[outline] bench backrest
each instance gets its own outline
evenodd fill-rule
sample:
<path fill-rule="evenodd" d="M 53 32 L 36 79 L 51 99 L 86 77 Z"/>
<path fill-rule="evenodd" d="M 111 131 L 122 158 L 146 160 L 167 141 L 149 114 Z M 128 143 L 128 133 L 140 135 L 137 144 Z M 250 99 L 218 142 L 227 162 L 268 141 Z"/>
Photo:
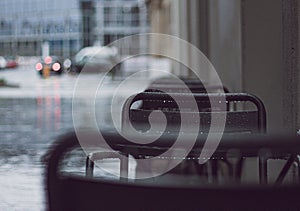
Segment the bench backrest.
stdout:
<path fill-rule="evenodd" d="M 122 113 L 122 131 L 126 132 L 131 129 L 129 123 L 131 123 L 137 130 L 146 131 L 150 129 L 149 117 L 151 113 L 162 111 L 167 119 L 167 132 L 175 132 L 180 130 L 181 116 L 183 114 L 190 119 L 191 123 L 198 120 L 197 124 L 200 124 L 200 132 L 206 133 L 210 130 L 211 116 L 211 111 L 203 111 L 203 109 L 207 109 L 207 105 L 210 105 L 211 100 L 219 102 L 221 99 L 225 99 L 227 104 L 239 102 L 250 102 L 255 105 L 256 109 L 252 110 L 226 111 L 218 111 L 214 114 L 226 114 L 225 132 L 233 132 L 266 133 L 266 113 L 265 108 L 261 100 L 254 96 L 249 94 L 239 93 L 226 93 L 224 98 L 220 98 L 220 94 L 192 94 L 199 108 L 195 110 L 188 107 L 189 103 L 184 103 L 188 106 L 183 110 L 179 111 L 177 104 L 168 94 L 160 93 L 143 92 L 129 98 L 124 105 Z M 185 101 L 191 98 L 191 94 L 175 94 L 180 100 Z M 141 108 L 133 109 L 132 105 L 139 101 L 143 102 Z M 152 123 L 160 124 L 159 119 L 152 118 Z M 195 114 L 200 115 L 200 119 L 195 116 Z M 184 122 L 184 124 L 189 124 L 189 122 Z M 187 133 L 191 131 L 183 131 Z M 145 101 L 147 106 L 144 105 Z"/>

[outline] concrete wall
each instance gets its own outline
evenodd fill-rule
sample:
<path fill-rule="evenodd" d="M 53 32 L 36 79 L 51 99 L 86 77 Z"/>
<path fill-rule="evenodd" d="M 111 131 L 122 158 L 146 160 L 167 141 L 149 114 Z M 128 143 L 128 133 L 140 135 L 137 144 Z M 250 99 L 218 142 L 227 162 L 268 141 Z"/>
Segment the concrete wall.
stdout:
<path fill-rule="evenodd" d="M 209 28 L 208 26 L 209 33 L 209 37 L 208 41 L 209 45 L 208 57 L 213 64 L 221 79 L 223 83 L 230 91 L 234 92 L 238 92 L 242 91 L 242 72 L 241 65 L 242 67 L 241 34 L 241 23 L 240 0 L 215 0 L 213 1 L 209 1 L 208 9 Z"/>
<path fill-rule="evenodd" d="M 169 34 L 171 33 L 170 26 L 171 28 L 170 19 L 170 10 L 171 4 L 170 0 L 152 0 L 148 2 L 149 15 L 151 21 L 150 26 L 151 24 L 151 33 L 156 33 Z M 170 46 L 166 43 L 162 42 L 162 40 L 154 36 L 155 37 L 151 37 L 151 43 L 150 47 L 153 52 L 160 52 L 161 55 L 169 54 L 171 50 L 170 51 L 171 46 Z"/>
<path fill-rule="evenodd" d="M 299 22 L 298 9 L 299 0 L 216 0 L 212 1 L 208 1 L 207 10 L 208 24 L 207 28 L 209 33 L 202 31 L 198 37 L 207 37 L 208 47 L 206 51 L 207 55 L 216 69 L 224 85 L 228 87 L 230 91 L 235 92 L 241 91 L 255 94 L 264 101 L 267 111 L 267 118 L 268 132 L 273 133 L 279 133 L 286 132 L 295 134 L 299 126 L 299 86 Z M 191 32 L 193 32 L 193 24 L 191 24 Z"/>
<path fill-rule="evenodd" d="M 298 110 L 298 100 L 297 96 L 298 88 L 298 67 L 294 64 L 298 59 L 298 32 L 297 34 L 298 25 L 295 21 L 298 17 L 293 8 L 297 8 L 297 1 L 289 0 L 284 1 L 280 0 L 242 0 L 242 12 L 243 28 L 242 32 L 243 42 L 243 73 L 242 77 L 243 83 L 243 90 L 255 94 L 263 100 L 266 106 L 268 118 L 268 131 L 271 133 L 287 132 L 296 133 L 297 128 Z"/>
<path fill-rule="evenodd" d="M 240 0 L 216 0 L 212 1 L 206 0 L 189 0 L 185 1 L 175 0 L 172 3 L 172 24 L 173 34 L 189 42 L 200 49 L 211 61 L 223 82 L 231 91 L 241 91 L 242 87 L 241 64 L 241 25 Z M 197 67 L 197 62 L 199 62 L 199 58 L 195 58 L 188 49 L 181 48 L 176 50 L 183 60 L 187 61 Z M 185 70 L 181 67 L 174 67 L 174 73 L 182 75 L 188 75 Z M 210 76 L 209 73 L 201 72 L 204 80 L 210 80 Z M 204 71 L 200 69 L 196 71 Z"/>
<path fill-rule="evenodd" d="M 238 92 L 242 91 L 254 94 L 261 98 L 265 105 L 267 110 L 267 118 L 268 132 L 273 133 L 289 132 L 295 134 L 300 125 L 300 119 L 298 115 L 300 111 L 299 70 L 299 18 L 298 13 L 300 0 L 215 0 L 211 1 L 205 0 L 189 0 L 185 1 L 175 0 L 172 3 L 172 22 L 173 34 L 192 43 L 202 50 L 210 59 L 224 84 L 233 92 Z M 174 50 L 183 56 L 182 58 L 192 63 L 197 62 L 197 58 L 193 58 L 188 49 L 181 49 L 179 48 Z M 176 74 L 186 75 L 186 70 L 179 68 L 175 69 Z"/>
<path fill-rule="evenodd" d="M 207 18 L 208 10 L 208 0 L 189 0 L 185 1 L 179 0 L 172 0 L 171 14 L 172 34 L 192 44 L 198 48 L 207 56 L 208 54 L 208 16 Z M 191 66 L 197 67 L 201 67 L 201 60 L 197 56 L 193 54 L 191 49 L 189 49 L 185 46 L 175 46 L 172 50 L 178 54 L 176 55 Z M 193 75 L 188 69 L 181 65 L 175 64 L 173 70 L 175 74 L 183 76 L 189 76 Z M 209 72 L 204 70 L 200 68 L 194 70 L 201 74 L 201 80 L 205 81 L 209 81 L 210 77 Z"/>
<path fill-rule="evenodd" d="M 187 24 L 189 19 L 188 14 L 189 1 L 175 0 L 173 0 L 172 3 L 171 9 L 172 23 L 171 30 L 171 34 L 184 40 L 189 41 L 190 27 L 191 26 Z M 176 55 L 176 57 L 180 58 L 187 63 L 189 59 L 189 50 L 183 46 L 174 45 L 176 46 L 172 46 L 172 50 Z M 173 69 L 173 73 L 177 75 L 183 76 L 187 76 L 188 74 L 188 70 L 184 67 L 181 65 L 177 63 L 172 63 Z"/>

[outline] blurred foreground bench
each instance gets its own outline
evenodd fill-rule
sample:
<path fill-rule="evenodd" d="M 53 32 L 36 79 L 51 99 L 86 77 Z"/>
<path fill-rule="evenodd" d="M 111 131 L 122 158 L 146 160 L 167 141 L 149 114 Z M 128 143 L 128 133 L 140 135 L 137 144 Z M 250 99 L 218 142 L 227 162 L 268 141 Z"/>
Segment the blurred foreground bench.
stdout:
<path fill-rule="evenodd" d="M 189 186 L 187 182 L 178 184 L 176 180 L 188 180 L 185 176 L 179 177 L 170 181 L 167 185 L 163 183 L 143 183 L 143 180 L 139 181 L 130 180 L 116 181 L 86 177 L 72 174 L 61 173 L 60 163 L 65 159 L 64 155 L 70 150 L 80 146 L 76 134 L 73 132 L 60 137 L 49 153 L 50 155 L 47 165 L 46 177 L 47 195 L 50 210 L 118 210 L 122 209 L 139 210 L 149 209 L 160 210 L 170 209 L 183 210 L 200 209 L 207 210 L 300 210 L 300 204 L 299 200 L 300 188 L 299 183 L 288 185 L 279 185 L 279 182 L 272 185 L 255 185 L 230 183 L 222 185 L 199 185 Z M 266 156 L 261 150 L 264 152 L 268 151 L 268 155 L 279 158 L 287 158 L 287 163 L 283 168 L 277 180 L 281 180 L 284 176 L 288 168 L 292 165 L 300 151 L 300 138 L 280 136 L 272 137 L 264 135 L 246 135 L 223 136 L 221 142 L 213 156 L 218 157 L 226 156 L 226 153 L 233 150 L 240 152 L 233 155 L 245 157 L 262 156 Z M 174 142 L 174 137 L 170 136 L 166 136 L 162 137 L 155 142 L 155 148 L 153 145 L 143 146 L 133 143 L 129 144 L 127 140 L 115 132 L 108 132 L 102 134 L 116 152 L 124 152 L 128 155 L 146 154 L 151 155 L 156 155 L 165 151 L 169 144 Z M 198 151 L 202 149 L 206 138 L 199 136 L 189 156 L 198 155 Z M 96 134 L 90 131 L 86 131 L 86 141 L 95 140 Z M 90 143 L 91 146 L 96 143 Z"/>

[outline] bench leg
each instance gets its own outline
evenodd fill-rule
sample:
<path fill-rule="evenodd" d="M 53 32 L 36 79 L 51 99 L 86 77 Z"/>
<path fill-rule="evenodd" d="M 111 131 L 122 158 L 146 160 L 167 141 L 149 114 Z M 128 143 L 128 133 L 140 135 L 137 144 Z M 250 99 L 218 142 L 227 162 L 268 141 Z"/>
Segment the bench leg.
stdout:
<path fill-rule="evenodd" d="M 120 160 L 120 176 L 121 180 L 123 180 L 127 181 L 128 179 L 128 174 L 129 168 L 128 170 L 129 164 L 129 160 L 128 156 L 125 155 L 124 154 Z"/>
<path fill-rule="evenodd" d="M 284 166 L 279 175 L 276 181 L 275 180 L 275 185 L 279 185 L 282 184 L 283 181 L 289 170 L 294 162 L 296 158 L 294 155 L 291 155 Z"/>
<path fill-rule="evenodd" d="M 86 177 L 93 177 L 94 163 L 90 158 L 90 156 L 87 156 L 86 163 Z"/>
<path fill-rule="evenodd" d="M 218 182 L 218 164 L 217 160 L 210 160 L 207 162 L 208 176 L 208 182 L 213 184 L 217 184 Z"/>
<path fill-rule="evenodd" d="M 267 184 L 268 182 L 267 166 L 267 161 L 268 159 L 264 156 L 259 156 L 259 178 L 260 184 Z"/>
<path fill-rule="evenodd" d="M 243 166 L 244 161 L 242 157 L 241 157 L 236 164 L 234 168 L 235 168 L 234 177 L 236 178 L 234 178 L 236 183 L 240 183 L 241 182 L 241 178 L 242 174 Z"/>

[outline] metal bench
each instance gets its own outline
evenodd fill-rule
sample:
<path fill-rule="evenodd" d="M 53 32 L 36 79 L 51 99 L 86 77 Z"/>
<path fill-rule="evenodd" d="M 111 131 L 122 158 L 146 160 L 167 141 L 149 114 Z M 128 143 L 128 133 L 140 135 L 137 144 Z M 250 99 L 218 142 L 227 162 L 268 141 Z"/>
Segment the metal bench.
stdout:
<path fill-rule="evenodd" d="M 229 92 L 227 88 L 223 86 L 222 87 L 209 85 L 204 85 L 199 79 L 193 78 L 187 78 L 183 77 L 179 79 L 187 86 L 182 85 L 168 77 L 160 78 L 152 82 L 149 86 L 145 91 L 150 93 L 154 92 L 155 93 L 162 93 L 166 92 L 175 93 L 183 93 L 187 92 L 198 93 L 207 93 L 206 87 L 211 91 L 215 93 L 224 92 L 228 93 Z M 163 107 L 170 109 L 176 109 L 177 107 L 176 103 L 169 101 L 167 103 L 164 101 L 153 101 L 143 101 L 141 108 L 145 110 L 150 109 L 152 110 L 156 108 L 159 109 Z M 95 154 L 91 153 L 87 158 L 86 163 L 86 176 L 93 176 L 94 163 L 93 160 L 101 160 L 101 152 Z M 203 101 L 199 107 L 202 111 L 210 109 L 210 104 L 207 100 Z M 106 158 L 106 154 L 104 152 L 102 160 Z M 206 115 L 206 119 L 210 118 L 208 113 L 208 115 Z M 230 106 L 228 103 L 227 110 L 229 110 Z M 116 160 L 119 157 L 116 155 Z"/>
<path fill-rule="evenodd" d="M 165 131 L 156 131 L 159 133 L 175 133 L 180 131 L 180 112 L 174 108 L 178 107 L 176 103 L 169 95 L 162 93 L 157 93 L 144 92 L 131 97 L 125 103 L 122 114 L 122 129 L 123 133 L 129 133 L 132 129 L 131 124 L 138 130 L 145 132 L 150 129 L 149 119 L 149 115 L 159 109 L 163 111 L 167 121 L 167 127 Z M 230 133 L 234 134 L 239 133 L 265 133 L 266 129 L 266 117 L 264 105 L 259 99 L 252 95 L 246 94 L 233 94 L 228 93 L 222 100 L 225 99 L 227 104 L 239 102 L 251 102 L 256 106 L 256 110 L 236 111 L 224 111 L 227 116 L 224 133 Z M 186 107 L 185 114 L 191 122 L 195 120 L 194 116 L 196 112 L 200 115 L 200 129 L 199 134 L 204 134 L 208 132 L 210 128 L 211 112 L 201 112 L 187 109 Z M 192 97 L 194 97 L 201 111 L 201 106 L 209 104 L 209 98 L 219 103 L 220 99 L 220 94 L 193 94 Z M 101 152 L 95 153 L 87 158 L 87 167 L 86 169 L 87 175 L 93 175 L 94 160 L 101 160 Z M 232 175 L 237 181 L 240 178 L 243 161 L 242 157 L 234 169 L 226 159 L 225 161 L 229 167 Z M 137 101 L 146 101 L 148 106 L 152 104 L 155 106 L 147 109 L 133 109 L 132 106 Z M 216 180 L 217 174 L 217 160 L 213 160 L 210 162 L 211 166 L 210 174 L 211 180 Z M 181 100 L 185 102 L 190 99 L 191 95 L 185 94 L 174 94 Z M 261 158 L 260 167 L 262 173 L 267 167 L 267 161 Z M 266 176 L 263 173 L 260 177 L 263 183 Z M 156 122 L 155 118 L 152 122 L 159 124 L 159 118 Z M 188 128 L 184 132 L 189 133 Z M 184 123 L 189 125 L 189 121 Z M 105 154 L 103 154 L 103 159 L 105 158 Z M 148 101 L 152 101 L 149 104 Z"/>
<path fill-rule="evenodd" d="M 205 84 L 203 83 L 198 79 L 184 78 L 180 78 L 180 80 L 184 83 L 178 83 L 178 81 L 174 81 L 169 78 L 161 78 L 157 80 L 156 80 L 149 85 L 148 88 L 143 92 L 162 93 L 201 93 L 205 94 L 210 93 L 229 93 L 229 90 L 224 86 L 217 86 L 209 84 Z M 154 107 L 159 108 L 160 105 L 159 102 L 152 103 L 151 101 L 144 101 L 142 106 L 141 107 L 142 109 L 146 109 L 150 108 L 153 109 Z M 206 102 L 201 105 L 202 110 L 203 109 L 209 109 L 210 105 L 210 104 Z M 176 106 L 171 104 L 167 104 L 169 108 L 175 108 Z M 208 89 L 210 90 L 205 90 Z"/>
<path fill-rule="evenodd" d="M 130 124 L 132 124 L 138 129 L 145 131 L 150 127 L 149 122 L 149 115 L 153 112 L 160 110 L 165 114 L 170 129 L 174 131 L 179 130 L 176 126 L 180 125 L 180 113 L 184 113 L 186 115 L 190 115 L 192 120 L 195 120 L 192 117 L 197 112 L 200 116 L 200 121 L 199 123 L 201 132 L 207 132 L 210 127 L 210 120 L 211 112 L 202 112 L 202 109 L 207 107 L 207 104 L 210 104 L 210 100 L 215 101 L 221 104 L 224 103 L 227 105 L 232 103 L 243 102 L 250 102 L 255 105 L 256 110 L 228 111 L 219 111 L 219 113 L 225 112 L 227 117 L 225 129 L 225 132 L 239 132 L 262 133 L 266 133 L 266 113 L 265 108 L 261 100 L 253 95 L 242 93 L 226 93 L 225 95 L 215 94 L 202 94 L 198 93 L 192 94 L 172 94 L 177 97 L 177 102 L 167 94 L 163 93 L 142 92 L 129 98 L 124 105 L 122 113 L 122 131 L 126 133 L 131 129 Z M 136 109 L 131 108 L 133 104 L 139 101 L 146 102 L 147 106 L 146 108 L 144 107 Z M 196 102 L 198 107 L 190 109 L 188 102 L 192 97 Z M 178 105 L 178 99 L 186 104 L 186 106 L 183 111 L 180 111 Z M 226 102 L 222 102 L 225 98 Z"/>
<path fill-rule="evenodd" d="M 164 78 L 160 78 L 153 81 L 145 91 L 146 92 L 158 92 L 162 89 L 168 91 L 168 92 L 179 93 L 183 93 L 187 91 L 186 87 L 183 87 L 183 84 L 175 80 L 172 80 L 172 78 L 166 77 Z M 210 84 L 206 84 L 196 78 L 193 78 L 181 77 L 180 80 L 182 82 L 188 87 L 190 92 L 195 93 L 205 93 L 207 92 L 206 87 L 210 89 L 212 92 L 217 93 L 222 92 L 229 93 L 229 90 L 224 86 L 215 86 Z"/>
<path fill-rule="evenodd" d="M 226 103 L 228 109 L 232 103 L 243 102 L 250 102 L 256 106 L 255 110 L 223 111 L 216 111 L 217 115 L 225 112 L 226 118 L 224 133 L 230 133 L 234 134 L 239 133 L 266 133 L 266 113 L 265 108 L 261 100 L 252 95 L 243 93 L 226 93 L 225 98 L 221 98 L 221 94 L 206 94 L 194 93 L 192 96 L 196 101 L 198 107 L 196 110 L 192 110 L 188 107 L 191 105 L 187 102 L 192 98 L 190 94 L 171 94 L 176 97 L 176 101 L 167 94 L 163 93 L 156 93 L 144 92 L 131 97 L 126 102 L 123 110 L 122 125 L 122 133 L 129 133 L 132 129 L 131 124 L 137 130 L 143 132 L 147 132 L 150 128 L 149 118 L 151 114 L 161 111 L 164 113 L 167 121 L 167 126 L 165 131 L 156 131 L 159 133 L 175 133 L 181 130 L 180 126 L 181 122 L 181 115 L 183 114 L 188 121 L 185 121 L 184 124 L 188 125 L 192 124 L 196 121 L 195 114 L 199 114 L 200 118 L 200 122 L 199 123 L 200 129 L 199 133 L 204 134 L 209 132 L 211 123 L 211 112 L 202 112 L 202 110 L 207 108 L 208 104 L 210 108 L 210 100 L 215 101 L 221 104 Z M 234 169 L 227 160 L 225 160 L 232 172 L 236 172 L 234 176 L 236 180 L 240 179 L 242 171 L 243 159 L 241 158 Z M 217 164 L 218 161 L 214 159 L 209 162 L 209 168 L 211 180 L 216 181 L 217 173 L 218 169 Z M 261 158 L 260 163 L 261 172 L 265 172 L 260 177 L 262 183 L 265 183 L 267 175 L 265 171 L 267 168 L 267 161 Z M 184 108 L 184 111 L 180 111 L 177 104 L 178 100 L 184 102 L 188 108 Z M 141 100 L 143 103 L 141 108 L 133 110 L 132 105 Z M 154 124 L 160 124 L 160 119 L 152 118 L 151 122 Z M 185 127 L 185 133 L 189 133 L 193 131 L 194 127 L 190 132 L 189 128 Z M 220 131 L 212 131 L 216 133 Z M 220 102 L 224 100 L 227 102 Z"/>
<path fill-rule="evenodd" d="M 49 153 L 49 158 L 46 167 L 46 187 L 49 210 L 97 210 L 101 209 L 108 210 L 117 210 L 122 209 L 139 210 L 143 209 L 158 210 L 172 209 L 181 210 L 181 209 L 230 210 L 300 210 L 300 205 L 299 200 L 300 188 L 299 184 L 294 184 L 290 186 L 240 185 L 235 184 L 202 186 L 190 186 L 185 184 L 177 185 L 175 179 L 168 185 L 153 183 L 134 182 L 101 180 L 73 175 L 60 173 L 60 164 L 63 159 L 66 152 L 79 145 L 77 138 L 75 133 L 70 133 L 61 137 Z M 229 150 L 238 147 L 242 156 L 248 157 L 257 156 L 259 150 L 268 148 L 272 152 L 274 156 L 288 156 L 291 158 L 300 153 L 300 141 L 299 137 L 289 137 L 249 136 L 243 135 L 239 136 L 224 137 L 216 152 L 216 156 L 220 156 Z M 110 133 L 104 135 L 116 151 L 127 151 L 128 154 L 148 154 L 160 152 L 164 150 L 166 142 L 174 141 L 169 137 L 161 137 L 156 144 L 155 148 L 148 146 L 142 146 L 132 143 L 130 146 L 124 143 L 125 140 L 118 134 Z M 196 153 L 197 149 L 203 146 L 203 140 L 199 137 L 192 152 Z M 89 136 L 94 136 L 91 132 Z M 288 168 L 287 164 L 284 168 Z M 183 181 L 186 177 L 182 177 Z"/>

